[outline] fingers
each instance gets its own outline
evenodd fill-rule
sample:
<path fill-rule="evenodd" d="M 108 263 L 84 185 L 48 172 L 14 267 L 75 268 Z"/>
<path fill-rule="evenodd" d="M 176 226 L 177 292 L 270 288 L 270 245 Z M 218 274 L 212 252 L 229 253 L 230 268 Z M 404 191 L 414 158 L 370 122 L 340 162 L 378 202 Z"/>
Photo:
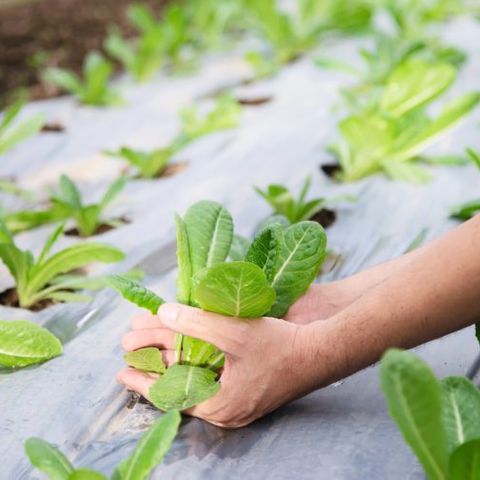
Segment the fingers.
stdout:
<path fill-rule="evenodd" d="M 126 333 L 122 339 L 122 346 L 127 351 L 131 351 L 150 346 L 156 347 L 167 350 L 171 350 L 175 349 L 175 333 L 171 330 L 164 328 L 153 328 L 155 329 L 134 330 Z"/>
<path fill-rule="evenodd" d="M 139 330 L 155 328 L 164 328 L 164 326 L 160 320 L 157 315 L 153 315 L 149 313 L 143 313 L 133 318 L 131 322 L 131 326 L 132 330 Z"/>
<path fill-rule="evenodd" d="M 149 390 L 154 383 L 158 375 L 149 374 L 144 372 L 139 371 L 131 368 L 125 368 L 118 373 L 116 378 L 118 382 L 124 385 L 128 390 L 132 390 L 137 392 L 143 396 L 143 397 L 148 398 L 148 394 Z"/>
<path fill-rule="evenodd" d="M 218 348 L 227 353 L 234 355 L 240 352 L 252 334 L 252 329 L 256 323 L 255 319 L 243 320 L 203 311 L 199 309 L 179 304 L 163 304 L 159 309 L 157 315 L 163 325 L 177 332 L 200 339 L 213 344 Z"/>

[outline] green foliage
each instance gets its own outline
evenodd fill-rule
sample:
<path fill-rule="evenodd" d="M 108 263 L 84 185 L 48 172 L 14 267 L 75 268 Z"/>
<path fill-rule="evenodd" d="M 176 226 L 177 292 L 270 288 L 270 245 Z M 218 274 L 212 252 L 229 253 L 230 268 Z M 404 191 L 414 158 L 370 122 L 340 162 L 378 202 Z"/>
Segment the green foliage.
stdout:
<path fill-rule="evenodd" d="M 171 148 L 156 149 L 150 152 L 147 152 L 126 147 L 122 147 L 115 151 L 106 151 L 105 153 L 113 157 L 122 159 L 128 163 L 135 169 L 139 177 L 147 179 L 151 179 L 161 175 L 168 165 L 175 151 Z"/>
<path fill-rule="evenodd" d="M 170 411 L 159 418 L 142 437 L 129 457 L 120 463 L 111 477 L 112 480 L 146 480 L 154 468 L 163 461 L 163 459 L 170 449 L 179 427 L 181 421 L 181 417 L 178 411 Z M 29 438 L 25 443 L 25 452 L 33 466 L 47 475 L 50 480 L 106 480 L 105 476 L 99 472 L 84 468 L 75 469 L 61 451 L 49 443 L 39 438 Z"/>
<path fill-rule="evenodd" d="M 453 218 L 463 221 L 467 220 L 471 218 L 480 211 L 480 199 L 475 199 L 457 206 L 452 209 L 450 215 Z M 467 151 L 467 155 L 476 166 L 476 167 L 480 169 L 480 153 L 470 148 Z"/>
<path fill-rule="evenodd" d="M 288 219 L 289 223 L 295 223 L 311 219 L 316 214 L 336 199 L 328 199 L 320 197 L 315 199 L 307 200 L 307 195 L 311 185 L 312 178 L 309 175 L 305 180 L 299 195 L 296 200 L 292 194 L 284 185 L 272 184 L 268 185 L 265 191 L 255 186 L 255 191 L 265 199 L 269 203 L 273 210 L 273 215 L 280 215 Z"/>
<path fill-rule="evenodd" d="M 39 114 L 33 116 L 21 122 L 16 121 L 25 103 L 23 98 L 20 98 L 8 108 L 0 119 L 0 155 L 4 154 L 16 145 L 39 132 L 45 120 L 43 115 Z"/>
<path fill-rule="evenodd" d="M 126 183 L 126 178 L 116 179 L 108 188 L 98 203 L 92 204 L 84 204 L 78 188 L 68 176 L 62 175 L 60 179 L 58 191 L 50 196 L 50 207 L 43 210 L 28 210 L 11 213 L 6 215 L 4 220 L 9 230 L 15 233 L 37 227 L 46 224 L 73 219 L 80 236 L 85 237 L 92 236 L 101 225 L 118 226 L 119 222 L 103 218 L 103 213 L 115 198 L 120 194 Z"/>
<path fill-rule="evenodd" d="M 241 112 L 241 108 L 235 98 L 230 94 L 224 94 L 219 97 L 212 109 L 202 116 L 197 107 L 187 108 L 181 111 L 182 127 L 182 134 L 186 137 L 186 141 L 190 142 L 200 137 L 219 131 L 236 127 L 238 125 Z"/>
<path fill-rule="evenodd" d="M 181 417 L 178 411 L 173 410 L 163 415 L 146 433 L 140 440 L 133 452 L 125 461 L 121 463 L 118 470 L 120 475 L 120 480 L 142 480 L 146 479 L 154 468 L 163 461 L 163 459 L 170 449 L 181 422 Z"/>
<path fill-rule="evenodd" d="M 176 215 L 178 272 L 177 279 L 177 298 L 180 303 L 199 307 L 204 310 L 245 319 L 260 317 L 266 314 L 279 317 L 283 316 L 291 305 L 306 291 L 318 272 L 325 255 L 326 245 L 326 236 L 321 226 L 313 222 L 300 222 L 285 228 L 276 222 L 260 232 L 249 247 L 243 238 L 242 261 L 225 262 L 231 253 L 234 239 L 232 217 L 226 209 L 216 202 L 200 201 L 189 208 L 183 218 Z M 183 410 L 203 401 L 216 393 L 219 387 L 217 382 L 218 370 L 223 364 L 224 356 L 215 346 L 201 340 L 177 334 L 176 347 L 176 362 L 165 371 L 150 389 L 149 398 L 159 408 L 165 410 Z M 161 301 L 156 295 L 140 286 L 140 295 L 136 292 L 137 286 L 123 282 L 115 287 L 128 299 L 141 306 L 148 306 L 137 298 L 152 296 L 158 300 L 150 310 L 155 314 Z M 139 351 L 141 366 L 136 368 L 145 369 L 144 354 Z M 149 354 L 158 356 L 158 351 Z"/>
<path fill-rule="evenodd" d="M 124 254 L 119 250 L 111 246 L 100 243 L 84 243 L 71 246 L 51 255 L 50 251 L 63 232 L 65 226 L 61 225 L 54 230 L 45 244 L 41 253 L 36 260 L 30 251 L 20 249 L 15 243 L 11 234 L 2 222 L 0 225 L 0 257 L 15 281 L 16 290 L 20 307 L 29 308 L 41 301 L 47 300 L 66 301 L 82 300 L 86 297 L 79 296 L 71 291 L 84 287 L 88 288 L 83 279 L 76 276 L 66 278 L 62 275 L 81 268 L 93 262 L 102 262 L 107 263 L 118 262 L 124 258 Z"/>
<path fill-rule="evenodd" d="M 219 97 L 212 109 L 204 115 L 200 114 L 197 107 L 188 108 L 181 111 L 182 128 L 179 134 L 174 138 L 169 146 L 149 152 L 122 147 L 116 151 L 106 151 L 107 154 L 124 160 L 130 164 L 141 178 L 150 179 L 160 176 L 165 170 L 173 156 L 195 140 L 211 133 L 236 127 L 238 124 L 241 111 L 241 107 L 232 95 L 227 94 Z"/>
<path fill-rule="evenodd" d="M 166 369 L 160 350 L 153 347 L 147 347 L 134 351 L 128 352 L 124 355 L 124 359 L 128 365 L 139 370 L 147 372 L 163 374 Z"/>
<path fill-rule="evenodd" d="M 116 290 L 127 300 L 142 308 L 149 310 L 152 314 L 156 314 L 159 308 L 164 302 L 164 300 L 148 289 L 129 278 L 121 275 L 110 275 L 107 279 L 109 285 Z"/>
<path fill-rule="evenodd" d="M 456 76 L 454 67 L 446 63 L 432 64 L 415 59 L 404 62 L 391 74 L 381 94 L 374 104 L 346 118 L 338 125 L 344 141 L 330 148 L 336 155 L 342 170 L 338 178 L 345 181 L 352 181 L 382 171 L 395 179 L 420 182 L 429 179 L 428 173 L 414 163 L 424 149 L 460 121 L 480 103 L 480 93 L 468 93 L 447 102 L 442 111 L 434 118 L 429 117 L 425 108 L 442 94 L 452 83 Z"/>
<path fill-rule="evenodd" d="M 247 262 L 231 262 L 219 264 L 201 271 L 194 277 L 194 298 L 202 309 L 224 315 L 243 318 L 257 318 L 269 311 L 275 300 L 275 291 L 270 285 L 262 269 L 253 263 Z"/>
<path fill-rule="evenodd" d="M 150 389 L 149 392 L 150 399 L 155 406 L 160 409 L 166 411 L 187 409 L 204 401 L 217 393 L 220 387 L 216 381 L 217 373 L 209 369 L 190 365 L 182 365 L 176 364 L 167 369 L 166 373 L 160 377 Z"/>
<path fill-rule="evenodd" d="M 122 100 L 119 92 L 109 86 L 109 82 L 113 73 L 113 65 L 100 54 L 94 51 L 88 54 L 85 60 L 83 68 L 83 80 L 78 77 L 75 73 L 69 70 L 60 68 L 48 68 L 44 73 L 44 79 L 48 83 L 74 95 L 80 102 L 87 105 L 102 106 L 112 106 L 121 104 Z"/>
<path fill-rule="evenodd" d="M 381 382 L 390 414 L 403 434 L 405 440 L 412 449 L 421 463 L 429 480 L 455 480 L 480 477 L 480 420 L 479 416 L 480 392 L 470 381 L 462 377 L 449 377 L 439 382 L 428 366 L 410 352 L 393 349 L 388 351 L 384 356 L 381 363 Z"/>
<path fill-rule="evenodd" d="M 0 365 L 11 368 L 24 367 L 29 365 L 43 362 L 62 354 L 63 349 L 59 340 L 46 329 L 31 322 L 26 320 L 18 320 L 6 321 L 0 320 Z"/>
<path fill-rule="evenodd" d="M 329 0 L 320 2 L 315 0 L 298 0 L 294 11 L 283 11 L 276 0 L 246 0 L 245 4 L 247 8 L 246 15 L 252 17 L 253 29 L 257 31 L 267 43 L 270 49 L 270 53 L 248 52 L 246 57 L 253 69 L 257 78 L 269 76 L 277 72 L 282 64 L 291 62 L 316 45 L 320 35 L 331 31 L 342 32 L 366 28 L 370 23 L 373 11 L 372 7 L 367 1 Z"/>

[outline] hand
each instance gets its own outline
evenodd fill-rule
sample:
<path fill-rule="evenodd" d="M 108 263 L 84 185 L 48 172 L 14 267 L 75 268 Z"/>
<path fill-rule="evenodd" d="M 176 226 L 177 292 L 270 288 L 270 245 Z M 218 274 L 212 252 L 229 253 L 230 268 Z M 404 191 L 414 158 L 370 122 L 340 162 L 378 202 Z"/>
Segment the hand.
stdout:
<path fill-rule="evenodd" d="M 185 412 L 219 426 L 233 428 L 244 426 L 284 404 L 330 382 L 326 367 L 329 363 L 318 357 L 319 346 L 315 345 L 316 358 L 311 354 L 309 328 L 269 317 L 254 319 L 241 319 L 226 317 L 182 305 L 166 304 L 159 308 L 158 315 L 144 315 L 134 318 L 132 324 L 133 331 L 124 336 L 123 345 L 128 351 L 149 346 L 156 346 L 163 350 L 165 360 L 170 365 L 174 360 L 174 331 L 210 342 L 225 352 L 225 364 L 220 378 L 221 388 L 215 396 Z M 127 367 L 118 374 L 118 380 L 132 390 L 136 391 L 148 399 L 148 392 L 156 379 L 151 375 Z M 325 345 L 332 345 L 327 336 L 325 336 Z"/>

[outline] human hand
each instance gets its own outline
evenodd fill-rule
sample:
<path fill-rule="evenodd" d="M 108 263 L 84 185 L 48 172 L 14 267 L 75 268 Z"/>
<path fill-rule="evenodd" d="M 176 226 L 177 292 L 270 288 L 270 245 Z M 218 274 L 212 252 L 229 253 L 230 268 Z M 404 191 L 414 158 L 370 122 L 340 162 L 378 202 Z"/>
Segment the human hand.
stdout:
<path fill-rule="evenodd" d="M 123 339 L 123 347 L 129 351 L 149 346 L 155 346 L 161 349 L 167 364 L 173 364 L 174 357 L 175 332 L 199 338 L 215 345 L 225 353 L 225 363 L 220 379 L 221 388 L 215 396 L 185 412 L 219 426 L 233 428 L 244 426 L 294 399 L 304 395 L 317 388 L 329 383 L 328 366 L 331 358 L 325 353 L 325 361 L 318 357 L 319 345 L 313 347 L 308 327 L 273 318 L 241 319 L 226 317 L 183 305 L 167 304 L 160 307 L 157 315 L 142 315 L 133 319 L 132 324 L 133 331 L 126 334 Z M 155 376 L 127 368 L 118 373 L 117 379 L 130 389 L 136 391 L 148 399 L 149 390 L 155 380 Z M 325 334 L 325 346 L 333 345 Z"/>

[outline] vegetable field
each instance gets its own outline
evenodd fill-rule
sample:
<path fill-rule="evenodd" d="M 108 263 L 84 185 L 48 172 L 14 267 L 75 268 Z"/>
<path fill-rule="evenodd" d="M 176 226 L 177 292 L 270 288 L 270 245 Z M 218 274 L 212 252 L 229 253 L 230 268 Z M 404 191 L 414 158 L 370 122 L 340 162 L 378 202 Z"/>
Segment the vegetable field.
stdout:
<path fill-rule="evenodd" d="M 160 70 L 160 65 L 137 61 L 123 49 L 118 31 L 109 38 L 110 53 L 127 70 L 96 89 L 88 84 L 88 68 L 97 68 L 109 76 L 98 57 L 85 64 L 85 79 L 50 69 L 44 74 L 73 95 L 29 103 L 20 108 L 15 123 L 31 122 L 31 134 L 17 144 L 0 125 L 0 198 L 2 204 L 0 238 L 0 351 L 0 480 L 45 479 L 25 455 L 24 442 L 31 437 L 41 438 L 59 448 L 72 464 L 110 475 L 118 468 L 116 480 L 148 478 L 124 473 L 134 470 L 133 448 L 159 417 L 165 418 L 151 403 L 133 396 L 114 380 L 117 372 L 126 364 L 120 341 L 139 308 L 118 296 L 119 281 L 140 283 L 168 302 L 181 296 L 182 264 L 177 282 L 178 229 L 192 206 L 204 200 L 219 202 L 232 216 L 235 234 L 251 241 L 272 212 L 282 215 L 288 226 L 320 218 L 328 239 L 327 256 L 315 281 L 328 283 L 407 252 L 443 234 L 477 211 L 480 194 L 479 162 L 480 102 L 480 22 L 472 15 L 456 15 L 436 26 L 437 40 L 466 56 L 460 68 L 446 55 L 425 65 L 429 75 L 413 99 L 401 77 L 411 78 L 422 69 L 422 56 L 398 67 L 366 73 L 369 64 L 359 52 L 375 48 L 375 39 L 364 31 L 316 38 L 287 38 L 283 45 L 273 33 L 240 36 L 229 48 L 210 48 L 180 71 Z M 424 472 L 389 415 L 380 382 L 380 364 L 293 402 L 245 428 L 228 431 L 184 415 L 170 450 L 166 446 L 149 478 L 160 479 L 421 479 Z M 296 291 L 286 301 L 270 284 L 266 263 L 221 263 L 196 278 L 196 301 L 184 302 L 232 316 L 249 317 L 265 314 L 282 317 Z M 415 351 L 439 377 L 465 374 L 479 351 L 473 327 L 432 342 Z M 25 355 L 15 366 L 1 361 L 8 323 L 23 319 L 46 328 L 56 338 L 44 339 L 48 352 Z M 211 298 L 221 289 L 220 274 L 234 276 L 236 268 L 255 278 L 259 299 L 243 311 Z M 233 237 L 229 260 L 248 260 L 241 238 Z M 21 257 L 26 273 L 17 266 L 16 276 L 7 259 Z M 57 267 L 46 268 L 45 263 L 66 250 Z M 176 39 L 171 41 L 170 63 L 176 63 Z M 62 476 L 50 478 L 99 479 L 91 473 L 84 477 Z M 166 418 L 172 430 L 179 419 Z M 324 258 L 318 254 L 312 274 Z M 43 125 L 59 126 L 34 133 Z M 27 449 L 41 448 L 30 439 Z M 198 221 L 207 218 L 202 209 Z"/>

